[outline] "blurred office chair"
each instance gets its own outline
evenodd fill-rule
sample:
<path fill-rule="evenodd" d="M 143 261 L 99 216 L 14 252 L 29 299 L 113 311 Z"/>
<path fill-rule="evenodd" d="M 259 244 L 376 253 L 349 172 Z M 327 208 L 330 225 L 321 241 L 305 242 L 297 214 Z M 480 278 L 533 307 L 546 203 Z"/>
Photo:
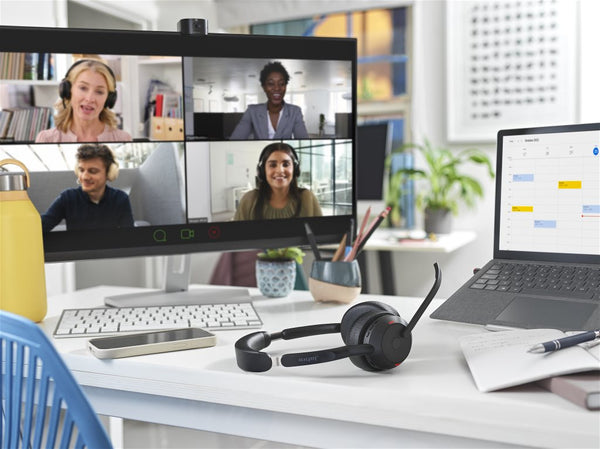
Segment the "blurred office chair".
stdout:
<path fill-rule="evenodd" d="M 113 447 L 105 430 L 77 382 L 50 341 L 38 326 L 26 318 L 0 310 L 0 350 L 2 365 L 0 389 L 2 420 L 0 431 L 0 447 L 5 448 L 38 448 L 42 446 L 50 448 L 95 448 L 104 449 Z"/>
<path fill-rule="evenodd" d="M 221 285 L 247 287 L 257 287 L 255 263 L 257 258 L 258 250 L 252 250 L 250 251 L 243 251 L 225 252 L 221 254 L 214 268 L 209 281 L 210 285 Z M 296 263 L 296 277 L 294 290 L 308 290 L 308 282 L 301 266 Z"/>
<path fill-rule="evenodd" d="M 175 143 L 169 142 L 162 142 L 137 169 L 137 175 L 129 194 L 131 204 L 136 220 L 145 222 L 152 225 L 162 225 L 186 223 L 185 202 L 182 190 L 184 183 L 182 176 L 183 171 L 179 159 L 179 150 Z"/>

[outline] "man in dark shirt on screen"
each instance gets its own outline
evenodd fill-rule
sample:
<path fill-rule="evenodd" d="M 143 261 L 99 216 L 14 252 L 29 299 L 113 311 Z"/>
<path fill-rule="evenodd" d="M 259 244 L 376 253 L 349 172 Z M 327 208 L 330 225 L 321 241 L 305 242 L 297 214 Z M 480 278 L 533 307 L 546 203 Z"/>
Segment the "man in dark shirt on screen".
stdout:
<path fill-rule="evenodd" d="M 114 181 L 118 175 L 118 167 L 113 154 L 109 147 L 105 145 L 88 144 L 78 147 L 77 156 L 76 174 L 79 187 L 67 189 L 62 192 L 42 216 L 42 225 L 44 232 L 50 231 L 65 218 L 67 230 L 130 227 L 134 225 L 133 216 L 129 198 L 125 192 L 107 185 L 107 181 Z"/>

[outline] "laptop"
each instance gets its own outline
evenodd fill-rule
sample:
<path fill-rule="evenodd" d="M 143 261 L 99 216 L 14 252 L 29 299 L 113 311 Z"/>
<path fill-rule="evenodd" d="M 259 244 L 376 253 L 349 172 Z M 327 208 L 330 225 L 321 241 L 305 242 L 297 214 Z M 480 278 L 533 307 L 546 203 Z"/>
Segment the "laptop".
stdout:
<path fill-rule="evenodd" d="M 594 330 L 600 327 L 600 123 L 502 130 L 498 134 L 493 258 L 431 314 L 431 318 L 503 328 L 555 328 L 563 330 Z"/>

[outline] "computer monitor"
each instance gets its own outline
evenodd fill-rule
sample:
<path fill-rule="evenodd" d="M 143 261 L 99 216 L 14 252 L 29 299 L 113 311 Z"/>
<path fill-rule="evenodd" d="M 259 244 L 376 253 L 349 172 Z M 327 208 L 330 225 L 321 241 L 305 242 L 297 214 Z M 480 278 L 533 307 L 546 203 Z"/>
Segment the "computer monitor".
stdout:
<path fill-rule="evenodd" d="M 321 38 L 220 34 L 188 32 L 158 32 L 15 27 L 0 27 L 0 159 L 11 157 L 25 163 L 31 174 L 30 198 L 42 217 L 64 190 L 80 190 L 75 172 L 77 151 L 84 142 L 77 142 L 79 136 L 65 130 L 59 143 L 46 134 L 46 142 L 39 142 L 40 131 L 56 127 L 55 112 L 71 102 L 69 89 L 65 88 L 65 78 L 78 59 L 102 59 L 116 82 L 116 96 L 104 105 L 111 110 L 120 131 L 95 143 L 109 146 L 116 158 L 120 174 L 107 185 L 126 194 L 132 213 L 131 225 L 106 224 L 103 216 L 80 227 L 64 221 L 43 232 L 46 262 L 118 257 L 185 254 L 204 251 L 222 251 L 308 245 L 304 224 L 309 222 L 318 243 L 339 242 L 357 213 L 354 186 L 355 137 L 353 125 L 343 135 L 327 137 L 318 132 L 322 114 L 332 123 L 338 113 L 350 114 L 354 124 L 356 115 L 356 41 L 349 38 Z M 284 218 L 233 220 L 242 194 L 254 189 L 259 157 L 264 147 L 276 141 L 292 145 L 298 156 L 300 187 L 311 191 L 319 201 L 322 215 Z M 230 119 L 267 100 L 259 79 L 262 68 L 277 60 L 289 73 L 284 108 L 301 116 L 307 133 L 282 136 L 256 133 L 230 139 Z M 227 118 L 215 133 L 196 134 L 203 113 L 220 114 Z"/>
<path fill-rule="evenodd" d="M 380 201 L 384 199 L 384 182 L 385 160 L 391 150 L 391 128 L 386 120 L 382 122 L 374 122 L 364 123 L 357 126 L 357 180 L 356 184 L 357 194 L 357 199 L 367 201 Z"/>

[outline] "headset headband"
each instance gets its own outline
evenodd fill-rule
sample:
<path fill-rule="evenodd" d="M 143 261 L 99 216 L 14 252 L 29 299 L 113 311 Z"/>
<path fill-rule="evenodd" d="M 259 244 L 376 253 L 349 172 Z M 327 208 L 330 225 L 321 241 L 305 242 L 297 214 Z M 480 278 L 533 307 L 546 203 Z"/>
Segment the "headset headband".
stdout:
<path fill-rule="evenodd" d="M 273 143 L 266 146 L 261 152 L 259 156 L 259 161 L 257 166 L 261 168 L 265 161 L 268 156 L 266 155 L 267 151 L 271 149 L 275 145 L 281 145 L 277 149 L 270 151 L 269 155 L 275 152 L 280 151 L 284 151 L 289 150 L 291 153 L 291 157 L 294 165 L 299 165 L 298 157 L 295 149 L 291 145 L 281 142 Z"/>
<path fill-rule="evenodd" d="M 261 331 L 250 334 L 237 341 L 235 345 L 236 355 L 240 368 L 249 371 L 261 372 L 269 370 L 273 363 L 268 354 L 259 351 L 269 346 L 272 341 L 280 339 L 287 340 L 325 334 L 336 333 L 340 332 L 340 323 L 328 323 L 287 329 L 271 334 Z M 355 345 L 308 352 L 284 354 L 278 361 L 285 367 L 322 363 L 357 355 L 365 355 L 373 352 L 374 348 L 370 345 Z"/>
<path fill-rule="evenodd" d="M 116 77 L 113 71 L 108 64 L 107 64 L 102 61 L 97 59 L 83 58 L 84 59 L 80 59 L 73 63 L 67 71 L 64 77 L 64 80 L 68 80 L 68 77 L 71 71 L 77 66 L 87 62 L 91 62 L 98 63 L 105 67 L 110 74 L 113 80 L 115 86 L 116 88 Z"/>

